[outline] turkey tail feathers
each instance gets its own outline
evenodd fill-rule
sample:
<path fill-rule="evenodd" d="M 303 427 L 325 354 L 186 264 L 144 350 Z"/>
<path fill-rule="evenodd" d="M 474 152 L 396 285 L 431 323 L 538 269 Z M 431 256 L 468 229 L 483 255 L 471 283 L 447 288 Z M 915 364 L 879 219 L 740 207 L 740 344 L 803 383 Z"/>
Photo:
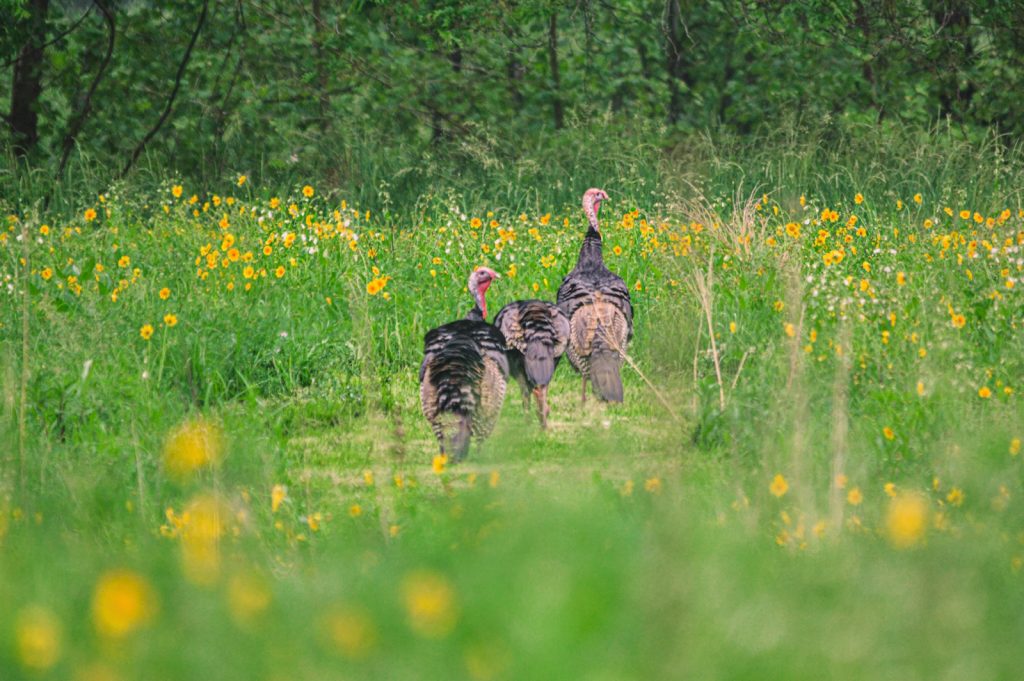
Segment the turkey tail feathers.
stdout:
<path fill-rule="evenodd" d="M 500 329 L 508 344 L 510 363 L 515 365 L 515 372 L 518 377 L 520 366 L 530 388 L 547 385 L 551 382 L 558 360 L 565 351 L 569 334 L 569 323 L 563 312 L 554 305 L 546 301 L 532 299 L 510 303 L 497 314 L 494 325 Z"/>
<path fill-rule="evenodd" d="M 623 390 L 621 369 L 628 332 L 628 323 L 623 313 L 614 305 L 602 299 L 599 293 L 590 302 L 579 307 L 571 319 L 570 359 L 580 372 L 592 382 L 594 390 L 599 399 L 609 402 L 623 402 Z"/>
<path fill-rule="evenodd" d="M 472 432 L 471 427 L 471 417 L 467 414 L 461 414 L 458 419 L 457 428 L 449 439 L 449 446 L 447 452 L 452 462 L 457 462 L 463 459 L 467 455 L 470 444 L 471 436 Z"/>
<path fill-rule="evenodd" d="M 551 382 L 555 368 L 555 360 L 553 350 L 550 346 L 540 344 L 528 345 L 524 358 L 525 372 L 532 385 L 546 386 Z"/>
<path fill-rule="evenodd" d="M 443 451 L 456 460 L 463 458 L 468 451 L 470 441 L 472 418 L 481 402 L 480 385 L 484 372 L 484 361 L 471 338 L 456 336 L 424 362 L 421 390 L 421 401 L 424 414 L 431 425 Z"/>
<path fill-rule="evenodd" d="M 600 399 L 607 402 L 624 402 L 624 393 L 621 375 L 622 358 L 617 351 L 602 348 L 594 350 L 590 357 L 590 378 L 595 392 Z"/>

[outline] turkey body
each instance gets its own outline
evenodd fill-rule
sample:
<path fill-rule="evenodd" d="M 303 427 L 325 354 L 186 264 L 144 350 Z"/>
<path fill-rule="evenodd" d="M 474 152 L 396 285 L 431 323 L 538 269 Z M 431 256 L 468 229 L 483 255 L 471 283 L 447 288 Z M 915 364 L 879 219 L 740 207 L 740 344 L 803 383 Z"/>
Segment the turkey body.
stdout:
<path fill-rule="evenodd" d="M 474 279 L 482 270 L 478 270 L 470 280 L 470 288 L 478 298 L 478 304 L 466 317 L 428 331 L 424 338 L 424 358 L 419 371 L 421 408 L 439 442 L 441 454 L 448 454 L 453 462 L 461 460 L 468 453 L 471 437 L 482 439 L 488 436 L 493 428 L 504 400 L 509 369 L 504 338 L 498 329 L 485 321 L 480 305 L 490 279 L 484 282 L 482 290 L 474 288 L 480 285 Z"/>
<path fill-rule="evenodd" d="M 584 207 L 590 218 L 590 226 L 584 240 L 575 268 L 564 278 L 557 295 L 557 303 L 570 322 L 569 344 L 566 352 L 573 367 L 583 376 L 582 398 L 585 402 L 587 381 L 592 382 L 595 395 L 605 402 L 623 402 L 623 391 L 621 369 L 627 346 L 633 335 L 633 309 L 628 288 L 622 278 L 609 270 L 603 262 L 601 237 L 597 227 L 596 211 L 584 196 Z M 588 190 L 588 194 L 599 190 Z"/>
<path fill-rule="evenodd" d="M 557 306 L 547 301 L 532 299 L 510 302 L 495 317 L 494 324 L 505 338 L 510 375 L 515 378 L 520 387 L 525 408 L 529 408 L 531 394 L 537 398 L 538 414 L 542 427 L 546 427 L 549 410 L 547 403 L 547 390 L 557 366 L 568 345 L 570 330 L 569 320 Z"/>

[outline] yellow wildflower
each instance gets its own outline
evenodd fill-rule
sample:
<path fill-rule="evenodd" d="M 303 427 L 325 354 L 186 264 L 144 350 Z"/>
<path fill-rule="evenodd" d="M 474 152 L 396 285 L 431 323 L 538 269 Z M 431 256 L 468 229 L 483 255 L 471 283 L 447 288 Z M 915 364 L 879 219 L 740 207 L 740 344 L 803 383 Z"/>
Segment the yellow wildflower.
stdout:
<path fill-rule="evenodd" d="M 781 474 L 776 474 L 769 487 L 771 494 L 778 498 L 780 498 L 786 494 L 789 487 L 787 482 Z"/>
<path fill-rule="evenodd" d="M 957 487 L 952 487 L 946 498 L 951 505 L 958 507 L 962 505 L 965 496 L 962 490 Z"/>
<path fill-rule="evenodd" d="M 903 493 L 895 496 L 889 503 L 886 515 L 885 526 L 887 539 L 894 547 L 902 549 L 909 548 L 919 543 L 924 537 L 927 527 L 926 521 L 928 513 L 927 504 L 922 495 L 914 493 Z"/>
<path fill-rule="evenodd" d="M 272 513 L 276 513 L 287 497 L 287 491 L 285 486 L 280 484 L 276 484 L 272 487 L 271 494 L 271 501 Z"/>
<path fill-rule="evenodd" d="M 152 589 L 143 577 L 129 570 L 120 569 L 110 571 L 101 576 L 96 585 L 92 600 L 92 618 L 95 627 L 100 634 L 109 638 L 122 638 L 145 626 L 153 617 L 157 608 L 155 596 Z"/>
<path fill-rule="evenodd" d="M 271 602 L 271 594 L 264 580 L 256 575 L 247 573 L 234 574 L 228 582 L 227 599 L 229 610 L 234 621 L 241 626 L 246 626 L 269 606 Z"/>
<path fill-rule="evenodd" d="M 327 640 L 345 657 L 356 660 L 364 658 L 376 646 L 377 636 L 377 631 L 368 615 L 364 611 L 348 608 L 334 610 L 324 617 L 321 624 L 321 628 Z"/>
<path fill-rule="evenodd" d="M 30 606 L 19 611 L 15 619 L 15 649 L 21 665 L 27 669 L 40 672 L 52 668 L 60 658 L 62 637 L 60 624 L 56 616 L 48 609 L 38 606 Z"/>
<path fill-rule="evenodd" d="M 221 431 L 217 425 L 199 417 L 182 423 L 169 434 L 163 449 L 164 470 L 173 478 L 180 480 L 186 479 L 201 468 L 219 466 L 223 450 Z"/>
<path fill-rule="evenodd" d="M 455 627 L 459 615 L 455 592 L 449 581 L 439 573 L 424 570 L 411 573 L 404 578 L 402 584 L 402 594 L 409 625 L 414 631 L 422 636 L 435 639 L 447 636 Z"/>

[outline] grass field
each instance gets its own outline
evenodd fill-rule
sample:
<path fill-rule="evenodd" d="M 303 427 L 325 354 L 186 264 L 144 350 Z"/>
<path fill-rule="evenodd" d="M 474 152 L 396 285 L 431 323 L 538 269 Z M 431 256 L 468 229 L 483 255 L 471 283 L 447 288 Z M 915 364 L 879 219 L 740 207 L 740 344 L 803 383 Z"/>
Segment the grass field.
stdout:
<path fill-rule="evenodd" d="M 938 135 L 905 150 L 838 145 L 822 155 L 808 139 L 657 154 L 653 165 L 637 152 L 617 169 L 593 165 L 550 188 L 515 189 L 513 167 L 411 197 L 347 195 L 304 177 L 287 186 L 261 186 L 241 173 L 212 188 L 155 175 L 82 198 L 63 197 L 50 211 L 10 200 L 0 239 L 3 464 L 0 491 L 0 679 L 588 678 L 1013 679 L 1024 661 L 1024 532 L 1022 460 L 1024 175 L 1018 151 L 955 145 Z M 494 435 L 457 466 L 445 466 L 419 409 L 416 377 L 425 331 L 470 309 L 465 281 L 473 265 L 488 265 L 504 275 L 489 291 L 489 311 L 519 297 L 553 298 L 579 247 L 585 224 L 574 197 L 593 184 L 612 195 L 602 212 L 606 263 L 630 284 L 637 316 L 623 406 L 580 404 L 578 379 L 565 363 L 555 376 L 549 432 L 522 411 L 513 385 Z"/>

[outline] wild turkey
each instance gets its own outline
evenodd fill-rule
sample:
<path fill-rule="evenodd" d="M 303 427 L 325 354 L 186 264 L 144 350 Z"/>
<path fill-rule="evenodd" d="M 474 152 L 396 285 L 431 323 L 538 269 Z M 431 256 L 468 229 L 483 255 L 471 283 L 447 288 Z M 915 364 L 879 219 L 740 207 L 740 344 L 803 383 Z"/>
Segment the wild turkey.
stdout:
<path fill-rule="evenodd" d="M 516 380 L 521 390 L 525 409 L 529 408 L 531 393 L 536 397 L 541 428 L 546 428 L 549 409 L 547 402 L 547 389 L 558 363 L 567 347 L 570 329 L 569 320 L 557 306 L 547 301 L 532 299 L 512 302 L 503 307 L 495 317 L 494 324 L 501 332 L 506 341 L 510 373 Z"/>
<path fill-rule="evenodd" d="M 585 192 L 582 203 L 589 224 L 575 268 L 564 278 L 557 295 L 557 304 L 570 321 L 570 337 L 567 352 L 570 362 L 582 375 L 582 402 L 586 401 L 586 388 L 588 380 L 592 381 L 595 394 L 601 400 L 612 402 L 623 402 L 621 371 L 625 349 L 633 334 L 633 311 L 628 289 L 624 281 L 605 266 L 602 254 L 602 244 L 598 220 L 599 203 L 609 197 L 603 190 L 592 188 Z"/>
<path fill-rule="evenodd" d="M 470 274 L 468 286 L 476 304 L 466 317 L 431 330 L 424 337 L 424 358 L 419 372 L 421 404 L 422 410 L 439 442 L 441 454 L 448 454 L 453 462 L 464 458 L 468 450 L 471 435 L 482 439 L 490 433 L 503 403 L 509 370 L 504 339 L 499 330 L 485 321 L 487 312 L 485 294 L 492 281 L 500 276 L 491 269 L 482 267 Z"/>

